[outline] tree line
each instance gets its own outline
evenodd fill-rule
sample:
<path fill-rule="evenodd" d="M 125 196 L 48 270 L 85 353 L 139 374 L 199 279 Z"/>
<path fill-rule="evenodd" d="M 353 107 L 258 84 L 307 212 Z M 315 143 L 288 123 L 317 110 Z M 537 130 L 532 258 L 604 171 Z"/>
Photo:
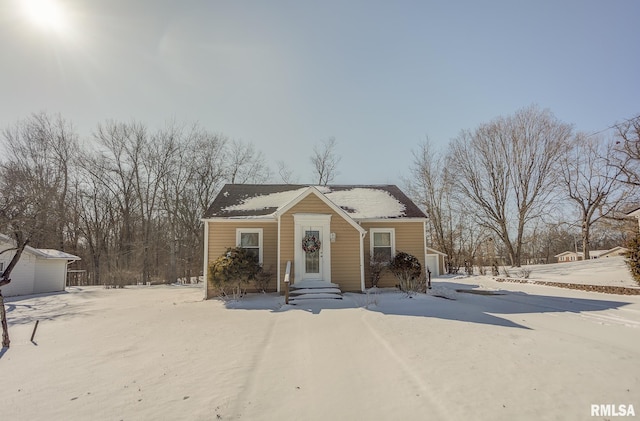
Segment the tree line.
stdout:
<path fill-rule="evenodd" d="M 82 281 L 92 284 L 168 281 L 199 275 L 202 269 L 202 214 L 225 182 L 240 183 L 261 182 L 270 174 L 263 155 L 251 144 L 231 140 L 223 135 L 212 133 L 197 125 L 171 124 L 154 132 L 142 123 L 109 121 L 97 126 L 90 142 L 81 142 L 71 123 L 61 117 L 40 113 L 20 121 L 2 132 L 3 157 L 0 169 L 0 231 L 14 237 L 19 245 L 27 243 L 37 248 L 56 248 L 82 257 L 76 266 L 85 270 Z"/>
<path fill-rule="evenodd" d="M 463 266 L 498 264 L 516 266 L 532 263 L 552 263 L 555 255 L 568 250 L 581 251 L 587 260 L 591 250 L 599 248 L 608 249 L 625 243 L 629 236 L 631 223 L 623 218 L 630 205 L 638 204 L 638 187 L 640 179 L 640 115 L 615 125 L 609 131 L 591 135 L 575 131 L 572 126 L 557 119 L 550 111 L 531 106 L 504 117 L 499 117 L 472 130 L 464 130 L 450 142 L 446 150 L 437 150 L 427 138 L 414 153 L 411 174 L 406 183 L 411 194 L 429 215 L 428 236 L 434 247 L 447 254 L 447 265 L 450 272 L 456 272 Z"/>
<path fill-rule="evenodd" d="M 97 126 L 89 139 L 80 139 L 71 122 L 58 115 L 36 113 L 4 129 L 0 141 L 0 232 L 12 236 L 18 245 L 58 249 L 80 256 L 78 282 L 93 284 L 126 284 L 140 282 L 168 282 L 201 275 L 203 231 L 200 219 L 224 183 L 264 183 L 274 178 L 263 154 L 252 145 L 206 130 L 198 125 L 172 123 L 154 131 L 140 122 L 108 121 Z M 551 262 L 554 254 L 579 247 L 587 255 L 594 246 L 606 248 L 623 242 L 620 215 L 621 208 L 635 200 L 640 178 L 640 116 L 614 126 L 610 137 L 575 132 L 572 126 L 558 120 L 550 111 L 531 106 L 461 133 L 439 152 L 428 139 L 414 151 L 411 171 L 405 182 L 408 192 L 427 213 L 429 244 L 445 253 L 452 272 L 464 265 L 500 263 L 518 266 L 524 263 Z M 329 184 L 335 179 L 340 160 L 333 137 L 315 145 L 310 159 L 317 184 Z M 292 172 L 280 161 L 277 170 L 283 183 L 294 183 Z"/>

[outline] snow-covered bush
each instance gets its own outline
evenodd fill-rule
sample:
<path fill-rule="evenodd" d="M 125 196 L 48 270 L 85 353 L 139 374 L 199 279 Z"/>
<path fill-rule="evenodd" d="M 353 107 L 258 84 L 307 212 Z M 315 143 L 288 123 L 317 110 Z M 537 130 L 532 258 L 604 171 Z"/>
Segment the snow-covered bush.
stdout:
<path fill-rule="evenodd" d="M 369 265 L 371 282 L 371 287 L 373 288 L 377 287 L 379 281 L 384 270 L 389 266 L 390 262 L 379 254 L 375 254 L 370 261 Z"/>
<path fill-rule="evenodd" d="M 414 256 L 408 253 L 402 252 L 398 252 L 389 264 L 389 269 L 399 282 L 399 288 L 403 291 L 409 294 L 422 291 L 424 284 L 424 279 L 420 276 L 422 271 L 421 265 L 418 259 Z"/>
<path fill-rule="evenodd" d="M 257 273 L 255 275 L 253 282 L 256 289 L 261 292 L 266 292 L 272 277 L 272 272 L 263 268 L 264 267 L 260 266 Z"/>
<path fill-rule="evenodd" d="M 126 285 L 135 285 L 139 279 L 139 275 L 136 271 L 113 269 L 108 275 L 104 277 L 104 284 L 106 288 L 125 288 Z"/>
<path fill-rule="evenodd" d="M 497 262 L 494 262 L 492 265 L 492 276 L 499 276 L 499 271 L 498 267 Z"/>
<path fill-rule="evenodd" d="M 471 262 L 467 260 L 464 261 L 465 273 L 470 276 L 473 275 L 473 266 L 472 262 Z"/>
<path fill-rule="evenodd" d="M 640 234 L 638 234 L 630 240 L 627 246 L 629 250 L 626 255 L 626 262 L 635 281 L 640 285 Z"/>
<path fill-rule="evenodd" d="M 532 272 L 533 271 L 529 268 L 521 268 L 518 272 L 518 277 L 525 279 L 529 279 L 530 275 Z"/>
<path fill-rule="evenodd" d="M 226 252 L 211 263 L 209 267 L 208 276 L 208 282 L 218 290 L 218 294 L 222 297 L 231 297 L 234 299 L 240 298 L 244 293 L 249 282 L 254 280 L 260 269 L 260 265 L 253 255 L 249 254 L 245 249 L 238 248 L 228 248 Z"/>

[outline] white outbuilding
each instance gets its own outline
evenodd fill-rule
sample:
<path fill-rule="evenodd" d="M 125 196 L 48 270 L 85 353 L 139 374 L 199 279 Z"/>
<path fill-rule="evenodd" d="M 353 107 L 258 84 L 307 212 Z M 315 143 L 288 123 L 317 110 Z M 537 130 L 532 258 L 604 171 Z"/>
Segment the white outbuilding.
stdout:
<path fill-rule="evenodd" d="M 81 259 L 80 257 L 57 250 L 47 249 L 38 249 L 26 246 L 19 261 L 11 273 L 11 283 L 2 287 L 2 295 L 8 296 L 25 295 L 65 291 L 68 264 Z M 14 251 L 8 251 L 0 255 L 0 274 L 5 270 L 14 255 Z M 8 236 L 0 234 L 0 252 L 15 247 L 15 242 Z"/>

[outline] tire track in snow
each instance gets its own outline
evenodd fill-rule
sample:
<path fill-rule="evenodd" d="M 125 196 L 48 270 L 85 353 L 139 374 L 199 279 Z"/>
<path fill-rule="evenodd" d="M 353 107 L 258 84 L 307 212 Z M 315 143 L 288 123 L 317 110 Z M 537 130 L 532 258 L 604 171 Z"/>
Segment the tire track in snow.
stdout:
<path fill-rule="evenodd" d="M 254 345 L 253 356 L 250 363 L 247 366 L 248 375 L 242 384 L 239 389 L 239 394 L 236 398 L 231 414 L 233 419 L 241 419 L 243 411 L 252 403 L 246 399 L 255 396 L 255 389 L 260 372 L 259 367 L 263 364 L 270 353 L 270 350 L 277 322 L 276 318 L 271 317 L 266 327 L 264 336 L 260 343 Z"/>
<path fill-rule="evenodd" d="M 367 319 L 369 315 L 365 313 L 360 319 L 375 340 L 382 346 L 391 358 L 400 368 L 404 373 L 414 384 L 420 391 L 420 396 L 425 397 L 429 402 L 431 408 L 435 409 L 436 415 L 433 419 L 443 420 L 449 418 L 448 410 L 441 405 L 439 401 L 432 396 L 430 392 L 431 388 L 426 385 L 422 378 L 416 375 L 409 365 L 404 360 L 394 349 L 388 341 L 381 335 L 376 330 Z"/>

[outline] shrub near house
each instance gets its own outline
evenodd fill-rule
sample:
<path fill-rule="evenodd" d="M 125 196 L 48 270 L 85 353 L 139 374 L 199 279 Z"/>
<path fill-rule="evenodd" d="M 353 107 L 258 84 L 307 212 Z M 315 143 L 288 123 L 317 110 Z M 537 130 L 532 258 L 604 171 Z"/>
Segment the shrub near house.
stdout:
<path fill-rule="evenodd" d="M 208 282 L 218 290 L 218 295 L 224 297 L 229 296 L 237 298 L 243 295 L 250 281 L 254 280 L 260 269 L 258 261 L 247 250 L 237 247 L 235 248 L 228 248 L 225 253 L 211 263 L 208 272 Z"/>

